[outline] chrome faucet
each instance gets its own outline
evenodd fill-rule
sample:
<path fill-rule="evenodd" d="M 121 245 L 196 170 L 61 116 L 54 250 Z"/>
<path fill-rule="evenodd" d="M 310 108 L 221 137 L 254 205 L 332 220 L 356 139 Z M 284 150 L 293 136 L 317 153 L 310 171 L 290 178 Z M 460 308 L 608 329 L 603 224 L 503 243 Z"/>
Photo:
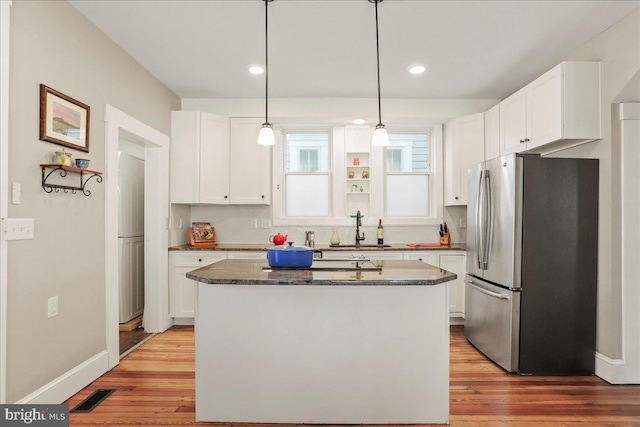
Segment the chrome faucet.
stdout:
<path fill-rule="evenodd" d="M 360 211 L 358 209 L 356 216 L 356 235 L 355 237 L 356 245 L 359 245 L 362 240 L 365 240 L 365 236 L 363 231 L 361 236 L 360 233 L 360 226 L 362 226 L 361 215 Z"/>

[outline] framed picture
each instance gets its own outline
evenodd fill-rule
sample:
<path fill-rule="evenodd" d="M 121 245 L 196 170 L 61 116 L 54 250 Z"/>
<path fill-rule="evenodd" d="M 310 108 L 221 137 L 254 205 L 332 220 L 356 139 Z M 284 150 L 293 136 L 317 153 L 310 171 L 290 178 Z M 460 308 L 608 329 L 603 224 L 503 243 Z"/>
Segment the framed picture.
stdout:
<path fill-rule="evenodd" d="M 90 107 L 78 101 L 51 88 L 41 84 L 40 87 L 40 140 L 46 141 L 85 152 L 89 152 L 89 135 Z"/>
<path fill-rule="evenodd" d="M 215 229 L 209 223 L 201 222 L 192 223 L 192 227 L 189 228 L 191 244 L 193 246 L 197 246 L 206 245 L 215 246 L 217 243 L 217 238 L 215 233 Z"/>

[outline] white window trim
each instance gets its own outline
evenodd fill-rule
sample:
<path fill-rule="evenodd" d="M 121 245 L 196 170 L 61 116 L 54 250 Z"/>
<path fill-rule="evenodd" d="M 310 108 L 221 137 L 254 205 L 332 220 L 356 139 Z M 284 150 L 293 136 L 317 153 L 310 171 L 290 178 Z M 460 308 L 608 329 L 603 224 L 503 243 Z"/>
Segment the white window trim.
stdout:
<path fill-rule="evenodd" d="M 310 125 L 282 122 L 283 124 L 274 127 L 276 142 L 273 151 L 273 215 L 272 222 L 274 226 L 353 226 L 353 219 L 346 215 L 346 189 L 345 126 L 341 125 L 321 124 Z M 330 168 L 330 215 L 326 217 L 286 217 L 284 190 L 284 134 L 285 130 L 308 131 L 322 131 L 331 128 Z M 382 218 L 385 225 L 394 226 L 439 225 L 443 220 L 443 124 L 425 124 L 423 125 L 402 125 L 388 128 L 390 132 L 415 132 L 431 128 L 430 190 L 432 195 L 429 217 L 384 217 L 384 177 L 385 171 L 383 147 L 371 147 L 370 158 L 371 174 L 370 183 L 370 212 L 367 218 L 363 219 L 363 226 L 376 226 L 378 218 Z"/>
<path fill-rule="evenodd" d="M 344 211 L 345 197 L 343 189 L 345 184 L 343 174 L 335 172 L 344 170 L 344 126 L 337 126 L 329 124 L 320 124 L 308 125 L 284 122 L 283 124 L 274 127 L 276 142 L 273 151 L 273 215 L 272 222 L 274 226 L 296 226 L 321 225 L 332 226 L 349 225 L 352 221 L 345 217 Z M 330 131 L 329 164 L 329 183 L 330 189 L 329 216 L 323 217 L 286 217 L 285 201 L 285 192 L 284 194 L 286 174 L 284 170 L 285 154 L 285 133 L 289 131 L 312 132 L 323 132 Z"/>
<path fill-rule="evenodd" d="M 424 131 L 427 127 L 431 129 L 430 148 L 430 166 L 428 174 L 431 198 L 429 201 L 430 212 L 428 217 L 392 217 L 383 215 L 386 196 L 386 160 L 384 155 L 380 156 L 379 170 L 383 172 L 384 176 L 382 181 L 381 206 L 382 210 L 379 217 L 382 218 L 385 225 L 396 226 L 435 225 L 442 223 L 443 219 L 443 130 L 442 123 L 437 125 L 419 126 L 406 126 L 388 127 L 388 133 L 417 132 Z M 394 172 L 390 174 L 396 175 L 401 173 Z"/>

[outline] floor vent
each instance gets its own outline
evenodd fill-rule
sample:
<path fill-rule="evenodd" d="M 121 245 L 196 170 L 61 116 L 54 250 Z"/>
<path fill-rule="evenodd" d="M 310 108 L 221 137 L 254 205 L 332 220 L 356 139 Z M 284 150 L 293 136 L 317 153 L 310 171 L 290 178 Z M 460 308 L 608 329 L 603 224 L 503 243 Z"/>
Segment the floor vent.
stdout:
<path fill-rule="evenodd" d="M 114 389 L 98 389 L 69 412 L 78 412 L 83 413 L 90 412 L 96 407 L 112 393 L 116 390 Z"/>

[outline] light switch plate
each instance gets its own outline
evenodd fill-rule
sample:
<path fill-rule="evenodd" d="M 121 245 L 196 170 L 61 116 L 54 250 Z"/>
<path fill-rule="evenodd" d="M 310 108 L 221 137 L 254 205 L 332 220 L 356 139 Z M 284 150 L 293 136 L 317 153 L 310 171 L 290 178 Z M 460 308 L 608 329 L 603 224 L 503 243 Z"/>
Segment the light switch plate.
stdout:
<path fill-rule="evenodd" d="M 15 240 L 27 240 L 34 239 L 34 218 L 4 218 L 1 222 L 0 229 L 2 240 L 8 241 Z"/>
<path fill-rule="evenodd" d="M 21 203 L 21 184 L 19 183 L 12 183 L 12 204 L 17 205 Z"/>
<path fill-rule="evenodd" d="M 263 218 L 262 220 L 261 218 L 261 228 L 270 228 L 271 226 L 270 219 L 266 218 L 267 219 Z"/>
<path fill-rule="evenodd" d="M 50 318 L 58 315 L 58 297 L 56 296 L 48 299 L 47 317 Z"/>

